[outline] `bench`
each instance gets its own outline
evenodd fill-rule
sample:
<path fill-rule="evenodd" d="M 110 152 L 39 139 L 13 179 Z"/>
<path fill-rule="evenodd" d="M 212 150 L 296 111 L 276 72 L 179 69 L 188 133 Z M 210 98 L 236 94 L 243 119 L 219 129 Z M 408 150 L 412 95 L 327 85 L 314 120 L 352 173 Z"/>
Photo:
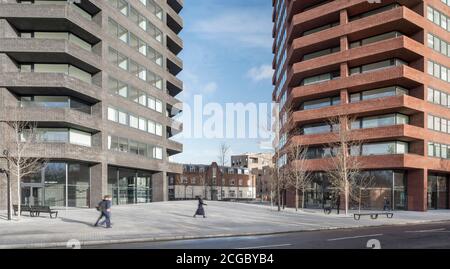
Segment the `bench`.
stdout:
<path fill-rule="evenodd" d="M 359 221 L 362 216 L 370 216 L 372 220 L 373 219 L 378 219 L 379 216 L 385 216 L 390 219 L 392 219 L 394 215 L 394 213 L 390 212 L 377 212 L 379 213 L 373 212 L 375 213 L 355 213 L 354 215 L 354 219 Z"/>
<path fill-rule="evenodd" d="M 51 217 L 52 219 L 54 214 L 56 219 L 58 215 L 58 211 L 54 210 L 50 210 L 52 209 L 48 206 L 32 206 L 31 208 L 32 212 L 32 216 L 39 217 L 40 215 L 40 213 L 46 213 L 50 215 L 50 219 Z"/>
<path fill-rule="evenodd" d="M 32 215 L 33 217 L 33 212 L 30 206 L 28 205 L 21 205 L 20 211 L 19 214 L 22 215 L 22 212 L 29 212 L 31 217 Z M 18 216 L 17 215 L 18 210 L 19 212 L 18 208 L 18 205 L 13 205 L 14 215 Z"/>

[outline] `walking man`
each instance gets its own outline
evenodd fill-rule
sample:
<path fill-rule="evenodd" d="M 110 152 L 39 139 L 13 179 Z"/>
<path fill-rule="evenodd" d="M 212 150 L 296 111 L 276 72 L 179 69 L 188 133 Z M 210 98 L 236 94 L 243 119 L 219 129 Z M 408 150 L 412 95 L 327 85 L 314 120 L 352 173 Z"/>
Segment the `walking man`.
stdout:
<path fill-rule="evenodd" d="M 102 225 L 106 223 L 106 228 L 112 228 L 111 225 L 111 212 L 112 202 L 112 198 L 110 195 L 106 195 L 102 201 L 98 204 L 97 209 L 97 210 L 101 212 L 101 214 L 94 226 L 97 227 L 99 224 Z M 100 221 L 104 216 L 105 220 L 101 222 Z"/>

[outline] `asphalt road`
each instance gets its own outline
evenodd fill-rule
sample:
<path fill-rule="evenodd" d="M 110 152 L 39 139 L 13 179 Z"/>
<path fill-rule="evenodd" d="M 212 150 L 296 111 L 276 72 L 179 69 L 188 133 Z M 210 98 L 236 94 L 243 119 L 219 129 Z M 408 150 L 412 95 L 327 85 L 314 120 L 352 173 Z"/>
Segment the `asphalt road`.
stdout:
<path fill-rule="evenodd" d="M 366 249 L 370 244 L 371 248 L 396 249 L 450 249 L 450 222 L 440 222 L 427 224 L 398 226 L 389 226 L 362 228 L 339 230 L 330 230 L 307 232 L 301 232 L 260 236 L 233 237 L 190 240 L 169 241 L 140 243 L 107 245 L 84 247 L 85 248 L 108 249 Z"/>

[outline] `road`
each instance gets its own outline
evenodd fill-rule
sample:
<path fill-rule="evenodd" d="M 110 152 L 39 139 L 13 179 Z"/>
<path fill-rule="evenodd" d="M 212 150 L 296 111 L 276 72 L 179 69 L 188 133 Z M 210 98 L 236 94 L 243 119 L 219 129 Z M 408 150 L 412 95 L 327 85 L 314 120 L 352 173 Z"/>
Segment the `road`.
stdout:
<path fill-rule="evenodd" d="M 367 248 L 368 242 L 374 239 L 373 247 L 387 249 L 450 249 L 450 222 L 443 222 L 416 225 L 372 227 L 364 228 L 337 230 L 328 230 L 308 232 L 299 232 L 259 236 L 233 237 L 190 240 L 168 241 L 141 243 L 123 244 L 92 246 L 85 248 L 108 249 L 362 249 Z"/>

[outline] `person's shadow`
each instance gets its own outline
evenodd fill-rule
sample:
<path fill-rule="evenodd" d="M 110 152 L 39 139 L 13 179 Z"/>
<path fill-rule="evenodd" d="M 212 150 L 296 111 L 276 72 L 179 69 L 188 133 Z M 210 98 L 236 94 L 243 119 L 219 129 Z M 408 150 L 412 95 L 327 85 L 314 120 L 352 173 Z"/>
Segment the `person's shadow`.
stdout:
<path fill-rule="evenodd" d="M 74 223 L 83 224 L 87 226 L 92 227 L 94 226 L 94 223 L 82 221 L 72 219 L 64 218 L 60 218 L 61 221 L 69 223 Z"/>

